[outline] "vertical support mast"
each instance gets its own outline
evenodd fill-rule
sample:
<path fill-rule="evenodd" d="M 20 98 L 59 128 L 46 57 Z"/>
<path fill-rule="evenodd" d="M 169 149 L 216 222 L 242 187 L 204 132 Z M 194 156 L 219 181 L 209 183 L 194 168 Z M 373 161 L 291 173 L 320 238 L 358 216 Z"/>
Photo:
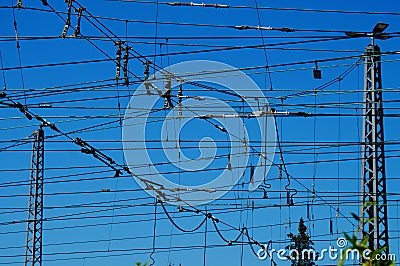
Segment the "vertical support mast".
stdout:
<path fill-rule="evenodd" d="M 362 162 L 361 202 L 362 204 L 361 217 L 363 222 L 361 230 L 361 238 L 369 236 L 369 248 L 373 251 L 386 246 L 387 248 L 385 252 L 388 253 L 389 244 L 387 210 L 386 185 L 384 142 L 383 111 L 380 49 L 374 42 L 372 37 L 372 44 L 367 46 L 365 50 L 364 69 L 364 96 L 363 129 Z"/>
<path fill-rule="evenodd" d="M 44 168 L 44 132 L 41 126 L 39 130 L 34 131 L 33 135 L 32 156 L 30 174 L 30 181 L 28 205 L 27 228 L 25 258 L 25 266 L 42 266 L 42 233 L 43 225 L 42 227 L 43 219 L 43 190 Z"/>

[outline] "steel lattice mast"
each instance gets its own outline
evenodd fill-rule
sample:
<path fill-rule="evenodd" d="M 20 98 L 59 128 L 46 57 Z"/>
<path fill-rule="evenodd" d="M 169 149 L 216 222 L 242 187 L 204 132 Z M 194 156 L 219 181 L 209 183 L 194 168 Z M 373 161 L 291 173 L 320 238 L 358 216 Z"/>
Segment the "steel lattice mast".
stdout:
<path fill-rule="evenodd" d="M 382 80 L 381 67 L 380 48 L 374 44 L 374 38 L 381 36 L 383 31 L 388 25 L 384 23 L 383 30 L 376 30 L 378 23 L 372 34 L 372 44 L 368 45 L 365 50 L 364 65 L 364 100 L 363 123 L 362 167 L 361 198 L 362 207 L 361 214 L 362 222 L 361 235 L 362 239 L 368 235 L 369 237 L 369 249 L 374 250 L 387 246 L 386 252 L 388 253 L 389 246 L 387 209 L 386 186 L 385 159 L 384 144 L 383 108 L 382 93 Z"/>
<path fill-rule="evenodd" d="M 30 177 L 29 197 L 28 204 L 27 231 L 25 257 L 25 266 L 37 266 L 42 265 L 42 233 L 43 225 L 42 227 L 43 209 L 43 190 L 44 168 L 44 132 L 42 128 L 41 128 L 33 133 L 32 155 Z"/>

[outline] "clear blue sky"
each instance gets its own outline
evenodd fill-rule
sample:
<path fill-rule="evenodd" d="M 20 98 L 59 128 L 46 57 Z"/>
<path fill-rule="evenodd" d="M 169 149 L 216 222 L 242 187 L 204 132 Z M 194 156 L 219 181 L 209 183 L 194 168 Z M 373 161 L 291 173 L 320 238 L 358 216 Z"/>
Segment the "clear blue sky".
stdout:
<path fill-rule="evenodd" d="M 345 36 L 344 31 L 369 32 L 377 22 L 390 23 L 387 33 L 393 33 L 393 38 L 376 42 L 383 52 L 399 51 L 399 26 L 400 6 L 390 1 L 257 1 L 258 7 L 271 7 L 276 9 L 259 9 L 261 26 L 294 28 L 295 32 L 240 30 L 228 26 L 259 26 L 255 1 L 221 1 L 217 3 L 250 8 L 176 7 L 160 3 L 157 10 L 154 0 L 128 3 L 104 0 L 75 2 L 73 7 L 84 6 L 91 15 L 100 17 L 97 21 L 84 12 L 91 21 L 81 18 L 81 33 L 85 38 L 59 38 L 65 25 L 67 4 L 62 1 L 48 1 L 62 18 L 37 1 L 22 0 L 25 9 L 11 9 L 17 0 L 0 3 L 0 51 L 4 70 L 0 74 L 0 85 L 12 99 L 26 105 L 28 109 L 54 123 L 63 131 L 87 141 L 110 156 L 120 164 L 124 164 L 119 119 L 123 117 L 131 96 L 139 84 L 115 86 L 115 63 L 109 59 L 99 62 L 81 62 L 114 58 L 116 53 L 115 36 L 128 41 L 132 54 L 139 53 L 162 67 L 190 60 L 216 60 L 244 70 L 263 91 L 271 106 L 278 111 L 301 112 L 337 115 L 310 117 L 277 117 L 278 133 L 291 183 L 290 188 L 299 191 L 293 198 L 294 206 L 287 206 L 286 174 L 279 180 L 279 169 L 274 165 L 266 176 L 269 199 L 263 199 L 262 191 L 249 192 L 240 184 L 220 199 L 197 208 L 209 211 L 223 222 L 237 228 L 247 227 L 251 237 L 264 244 L 271 240 L 274 249 L 285 248 L 289 243 L 287 233 L 296 233 L 299 219 L 304 217 L 317 251 L 334 244 L 343 231 L 353 232 L 355 223 L 349 213 L 359 211 L 360 154 L 363 77 L 363 64 L 358 64 L 341 82 L 335 82 L 317 94 L 295 95 L 317 88 L 338 77 L 355 64 L 369 42 L 368 38 L 321 40 Z M 159 204 L 154 216 L 154 200 L 130 177 L 114 178 L 114 171 L 89 155 L 81 154 L 79 147 L 45 127 L 46 141 L 44 218 L 43 265 L 134 265 L 136 261 L 151 262 L 154 222 L 156 216 L 155 265 L 271 265 L 269 260 L 261 261 L 255 257 L 248 244 L 228 246 L 218 234 L 210 220 L 194 233 L 182 233 L 172 225 Z M 26 212 L 31 149 L 31 143 L 25 141 L 40 124 L 34 120 L 27 120 L 17 109 L 1 106 L 0 112 L 0 265 L 22 265 L 25 244 Z M 207 182 L 227 165 L 226 135 L 204 120 L 193 119 L 180 133 L 184 156 L 193 159 L 200 157 L 198 142 L 206 136 L 214 139 L 219 159 L 202 172 L 179 172 L 181 183 L 192 184 Z M 399 134 L 398 117 L 385 117 L 386 161 L 390 245 L 391 253 L 398 254 L 400 238 L 399 233 Z M 160 148 L 166 137 L 160 137 L 160 130 L 167 112 L 155 112 L 147 129 L 148 150 L 158 171 L 165 172 L 170 179 L 176 181 L 179 169 L 169 163 Z M 385 114 L 399 114 L 398 54 L 382 56 Z M 225 101 L 238 112 L 248 111 L 248 106 L 242 105 L 234 97 L 191 86 L 184 86 L 184 95 L 216 97 Z M 187 229 L 195 228 L 204 218 L 201 214 L 177 211 L 177 207 L 166 205 L 176 224 Z M 131 57 L 128 63 L 132 81 L 137 81 L 134 75 L 143 77 L 144 67 L 138 58 Z M 239 232 L 219 222 L 218 227 L 225 239 L 235 239 Z M 261 137 L 252 131 L 254 123 L 245 119 L 245 124 L 253 139 L 249 141 L 257 151 Z M 314 61 L 339 58 L 318 63 L 323 79 L 313 79 Z M 251 164 L 259 157 L 249 156 L 249 162 L 240 182 L 248 182 Z M 14 18 L 19 38 L 22 73 L 15 39 Z M 166 125 L 171 131 L 180 122 L 178 118 L 167 120 Z M 256 46 L 264 43 L 269 46 L 226 50 L 219 49 L 235 46 Z M 68 36 L 73 33 L 78 18 L 73 14 Z M 217 108 L 204 106 L 207 113 L 217 113 Z M 313 203 L 311 191 L 314 178 L 316 195 Z M 266 56 L 271 67 L 269 75 L 265 70 Z M 172 146 L 179 144 L 173 136 L 168 136 Z M 318 265 L 331 265 L 336 263 L 326 259 Z M 273 162 L 280 165 L 278 149 Z M 221 50 L 212 52 L 193 52 L 216 48 Z M 248 155 L 243 153 L 234 155 L 239 160 Z M 43 108 L 39 104 L 51 104 L 52 108 Z M 161 98 L 155 108 L 163 107 Z M 319 12 L 315 10 L 330 10 L 335 12 Z M 364 13 L 340 12 L 344 10 Z"/>

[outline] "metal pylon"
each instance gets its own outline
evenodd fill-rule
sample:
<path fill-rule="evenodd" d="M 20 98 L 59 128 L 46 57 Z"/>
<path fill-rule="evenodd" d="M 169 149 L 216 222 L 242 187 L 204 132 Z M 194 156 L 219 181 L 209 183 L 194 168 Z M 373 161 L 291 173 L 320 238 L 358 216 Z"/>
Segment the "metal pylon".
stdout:
<path fill-rule="evenodd" d="M 32 156 L 30 174 L 30 181 L 28 205 L 27 228 L 25 258 L 25 266 L 42 266 L 42 240 L 43 196 L 44 163 L 44 133 L 42 127 L 38 130 L 34 131 L 33 135 Z"/>
<path fill-rule="evenodd" d="M 383 111 L 382 98 L 382 86 L 381 69 L 380 48 L 372 44 L 367 46 L 365 53 L 364 66 L 364 96 L 363 129 L 362 162 L 361 202 L 362 204 L 361 217 L 363 222 L 361 230 L 361 238 L 369 236 L 369 247 L 372 251 L 387 246 L 386 252 L 387 254 L 389 246 L 387 209 L 385 164 L 384 141 Z"/>

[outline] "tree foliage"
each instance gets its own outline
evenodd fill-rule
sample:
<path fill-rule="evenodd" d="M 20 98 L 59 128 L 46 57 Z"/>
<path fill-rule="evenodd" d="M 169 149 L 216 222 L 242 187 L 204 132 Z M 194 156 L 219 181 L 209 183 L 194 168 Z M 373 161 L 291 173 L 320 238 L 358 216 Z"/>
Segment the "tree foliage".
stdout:
<path fill-rule="evenodd" d="M 291 261 L 291 266 L 314 266 L 316 265 L 314 261 L 316 261 L 319 253 L 316 253 L 314 247 L 313 248 L 314 243 L 312 242 L 308 233 L 308 230 L 304 223 L 304 220 L 301 218 L 299 222 L 298 231 L 297 235 L 290 233 L 288 235 L 292 243 L 285 248 L 289 250 L 289 257 L 288 257 Z"/>
<path fill-rule="evenodd" d="M 356 214 L 352 213 L 352 215 L 358 223 L 358 225 L 355 231 L 352 236 L 344 232 L 345 237 L 350 244 L 347 248 L 343 250 L 339 261 L 338 266 L 343 266 L 345 261 L 347 257 L 346 254 L 351 250 L 357 250 L 361 260 L 362 266 L 395 266 L 395 262 L 390 260 L 377 260 L 377 255 L 382 255 L 388 247 L 383 247 L 377 250 L 371 250 L 368 245 L 369 241 L 369 235 L 360 240 L 356 237 L 359 235 L 359 231 L 365 223 L 374 220 L 372 219 L 364 220 L 357 216 Z M 368 255 L 369 259 L 363 258 L 362 256 L 367 250 L 370 251 Z"/>

